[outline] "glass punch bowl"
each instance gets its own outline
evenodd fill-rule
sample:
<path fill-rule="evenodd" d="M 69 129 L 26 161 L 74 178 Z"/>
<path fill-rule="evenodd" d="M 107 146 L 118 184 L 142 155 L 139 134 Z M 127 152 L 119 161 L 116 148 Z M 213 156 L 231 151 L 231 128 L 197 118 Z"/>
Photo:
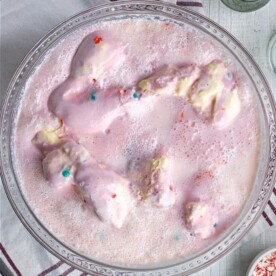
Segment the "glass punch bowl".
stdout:
<path fill-rule="evenodd" d="M 1 171 L 3 183 L 7 196 L 18 217 L 31 234 L 48 250 L 62 260 L 72 266 L 89 274 L 114 275 L 189 275 L 213 263 L 229 252 L 245 235 L 259 218 L 268 200 L 273 188 L 275 173 L 276 140 L 275 117 L 275 107 L 269 87 L 259 68 L 248 53 L 238 41 L 214 22 L 192 11 L 186 10 L 171 4 L 154 1 L 121 1 L 92 8 L 73 17 L 58 26 L 37 43 L 22 62 L 12 79 L 8 88 L 7 96 L 3 106 L 1 122 Z M 27 80 L 34 71 L 36 67 L 46 54 L 62 39 L 77 29 L 85 25 L 107 20 L 117 20 L 127 18 L 146 18 L 152 20 L 172 22 L 181 26 L 188 25 L 199 30 L 219 44 L 239 65 L 241 69 L 248 78 L 258 103 L 261 126 L 261 144 L 259 165 L 252 191 L 240 215 L 228 230 L 221 235 L 214 243 L 200 252 L 169 263 L 162 263 L 149 266 L 134 267 L 130 266 L 120 267 L 107 263 L 99 262 L 88 256 L 84 256 L 60 241 L 43 226 L 33 213 L 22 193 L 14 168 L 14 131 L 20 104 L 24 96 L 23 88 Z"/>

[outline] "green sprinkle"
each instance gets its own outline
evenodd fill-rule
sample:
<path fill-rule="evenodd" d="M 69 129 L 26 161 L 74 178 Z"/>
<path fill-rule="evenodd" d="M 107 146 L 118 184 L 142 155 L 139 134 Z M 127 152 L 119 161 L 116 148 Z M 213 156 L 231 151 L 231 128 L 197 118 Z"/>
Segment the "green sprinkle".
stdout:
<path fill-rule="evenodd" d="M 90 97 L 91 100 L 94 101 L 96 100 L 96 97 L 95 92 L 92 92 L 91 96 Z"/>
<path fill-rule="evenodd" d="M 139 98 L 139 95 L 137 93 L 133 93 L 133 98 Z"/>
<path fill-rule="evenodd" d="M 66 178 L 70 176 L 70 171 L 68 170 L 63 170 L 62 172 L 62 176 Z"/>
<path fill-rule="evenodd" d="M 181 238 L 181 234 L 178 234 L 174 236 L 174 240 L 177 241 L 179 241 Z"/>

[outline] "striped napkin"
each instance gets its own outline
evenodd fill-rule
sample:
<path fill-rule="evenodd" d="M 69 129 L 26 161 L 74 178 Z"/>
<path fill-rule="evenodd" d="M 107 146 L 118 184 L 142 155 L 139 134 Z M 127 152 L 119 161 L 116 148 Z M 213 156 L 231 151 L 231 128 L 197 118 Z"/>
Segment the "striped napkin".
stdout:
<path fill-rule="evenodd" d="M 73 276 L 81 276 L 88 275 L 73 268 L 56 258 L 40 245 L 29 233 L 23 226 L 15 214 L 7 199 L 2 185 L 0 185 L 1 197 L 1 232 L 0 255 L 0 273 L 5 276 L 19 275 L 28 276 L 64 276 L 68 275 Z M 274 188 L 272 196 L 262 216 L 246 238 L 247 240 L 260 233 L 266 229 L 276 224 L 276 189 Z M 203 13 L 203 5 L 201 0 L 194 0 L 190 1 L 182 0 L 166 0 L 169 2 Z M 102 1 L 93 0 L 94 3 L 102 3 Z M 20 3 L 26 2 L 27 4 L 32 1 L 25 0 Z M 70 3 L 70 5 L 76 4 L 81 2 L 75 1 L 77 2 Z M 53 10 L 47 14 L 54 14 Z M 63 9 L 67 9 L 65 5 Z"/>
<path fill-rule="evenodd" d="M 243 243 L 248 241 L 254 237 L 272 227 L 276 228 L 276 184 L 273 185 L 275 185 L 271 196 L 266 207 L 258 221 L 254 226 L 244 238 L 241 243 Z"/>

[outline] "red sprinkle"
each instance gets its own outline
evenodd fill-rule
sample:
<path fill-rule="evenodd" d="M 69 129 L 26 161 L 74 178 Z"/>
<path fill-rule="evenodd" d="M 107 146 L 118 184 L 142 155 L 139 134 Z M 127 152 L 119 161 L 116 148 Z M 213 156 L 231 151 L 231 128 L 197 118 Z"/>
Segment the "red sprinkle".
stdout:
<path fill-rule="evenodd" d="M 96 84 L 96 79 L 95 78 L 92 79 L 94 84 L 95 82 Z"/>
<path fill-rule="evenodd" d="M 112 194 L 112 198 L 116 198 L 117 195 L 116 194 Z"/>
<path fill-rule="evenodd" d="M 94 39 L 94 43 L 97 44 L 98 44 L 104 40 L 100 37 L 95 37 Z"/>
<path fill-rule="evenodd" d="M 214 178 L 214 176 L 210 171 L 206 171 L 205 173 L 208 177 L 213 178 Z"/>
<path fill-rule="evenodd" d="M 182 112 L 184 111 L 180 112 L 179 117 L 179 121 L 182 122 L 183 121 L 185 116 L 184 117 L 184 112 Z"/>
<path fill-rule="evenodd" d="M 199 175 L 196 175 L 195 179 L 198 180 L 199 180 L 203 177 L 202 176 L 198 174 Z"/>
<path fill-rule="evenodd" d="M 171 26 L 171 24 L 169 23 L 165 23 L 164 26 L 167 31 Z"/>
<path fill-rule="evenodd" d="M 117 93 L 118 96 L 122 96 L 127 93 L 127 89 L 120 89 L 122 90 L 118 90 Z"/>
<path fill-rule="evenodd" d="M 203 172 L 199 174 L 198 173 L 195 177 L 195 180 L 199 181 L 200 180 L 205 176 L 206 177 L 208 177 L 212 179 L 214 178 L 214 176 L 211 171 L 207 170 Z"/>

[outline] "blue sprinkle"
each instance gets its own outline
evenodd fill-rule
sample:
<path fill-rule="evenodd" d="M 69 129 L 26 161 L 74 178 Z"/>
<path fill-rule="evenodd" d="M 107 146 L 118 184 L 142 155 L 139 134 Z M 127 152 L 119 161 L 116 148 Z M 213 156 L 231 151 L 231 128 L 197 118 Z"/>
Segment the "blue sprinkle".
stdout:
<path fill-rule="evenodd" d="M 215 229 L 217 227 L 217 223 L 216 222 L 213 226 Z"/>
<path fill-rule="evenodd" d="M 63 170 L 62 172 L 62 176 L 66 178 L 68 178 L 70 175 L 70 171 L 68 170 Z"/>
<path fill-rule="evenodd" d="M 133 98 L 137 98 L 135 99 L 139 98 L 139 95 L 137 93 L 133 93 Z"/>
<path fill-rule="evenodd" d="M 94 100 L 95 102 L 96 98 L 95 92 L 92 92 L 90 98 L 93 102 Z"/>

